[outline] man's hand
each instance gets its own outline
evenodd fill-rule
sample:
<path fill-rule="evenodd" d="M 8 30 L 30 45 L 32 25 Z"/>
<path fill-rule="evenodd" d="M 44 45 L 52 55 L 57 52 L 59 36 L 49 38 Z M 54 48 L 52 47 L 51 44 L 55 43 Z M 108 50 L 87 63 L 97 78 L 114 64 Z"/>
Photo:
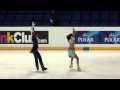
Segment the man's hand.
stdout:
<path fill-rule="evenodd" d="M 53 21 L 54 20 L 50 19 L 50 22 L 53 23 Z"/>
<path fill-rule="evenodd" d="M 33 21 L 32 23 L 32 27 L 34 27 L 36 25 Z"/>

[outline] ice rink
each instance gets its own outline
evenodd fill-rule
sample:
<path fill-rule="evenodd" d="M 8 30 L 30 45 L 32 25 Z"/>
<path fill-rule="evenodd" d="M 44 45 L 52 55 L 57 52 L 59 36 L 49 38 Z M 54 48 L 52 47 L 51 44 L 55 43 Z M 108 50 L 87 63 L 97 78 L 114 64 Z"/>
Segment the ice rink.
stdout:
<path fill-rule="evenodd" d="M 74 68 L 69 70 L 70 60 L 67 55 L 67 51 L 39 51 L 41 54 L 43 58 L 43 61 L 45 65 L 48 69 L 48 71 L 44 72 L 41 71 L 41 69 L 40 67 L 40 71 L 36 71 L 35 63 L 33 55 L 28 52 L 30 51 L 0 51 L 0 79 L 120 79 L 120 51 L 76 51 L 80 59 L 80 64 L 82 71 L 83 72 L 79 72 L 77 71 L 76 60 L 74 60 Z"/>

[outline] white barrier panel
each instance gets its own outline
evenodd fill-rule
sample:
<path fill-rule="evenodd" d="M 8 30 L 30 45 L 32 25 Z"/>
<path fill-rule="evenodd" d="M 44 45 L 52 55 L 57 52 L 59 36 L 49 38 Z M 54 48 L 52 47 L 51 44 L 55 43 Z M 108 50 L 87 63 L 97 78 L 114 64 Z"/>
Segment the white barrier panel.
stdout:
<path fill-rule="evenodd" d="M 66 35 L 71 34 L 69 33 L 73 33 L 72 32 L 73 27 L 36 27 L 35 28 L 36 31 L 41 31 L 45 32 L 48 31 L 48 42 L 47 39 L 41 39 L 41 43 L 43 43 L 38 45 L 41 47 L 66 47 L 70 46 L 68 44 L 67 38 L 66 40 Z M 10 38 L 10 34 L 11 36 L 13 31 L 13 33 L 16 32 L 17 32 L 16 36 L 14 33 L 13 37 L 11 37 L 12 38 L 18 42 L 20 42 L 24 41 L 24 39 L 22 40 L 17 39 L 17 35 L 22 36 L 20 37 L 24 38 L 28 36 L 25 36 L 24 32 L 28 32 L 31 31 L 31 27 L 0 27 L 0 39 L 4 37 L 2 36 L 1 32 L 12 32 L 7 34 L 6 39 L 8 42 Z M 120 31 L 120 28 L 118 27 L 74 27 L 77 31 Z M 76 47 L 120 47 L 120 45 L 118 44 L 77 44 Z M 20 43 L 16 44 L 17 43 L 9 44 L 3 44 L 1 43 L 2 41 L 1 39 L 0 41 L 0 47 L 32 47 L 32 44 L 18 44 Z M 45 35 L 40 35 L 41 37 Z M 47 38 L 46 36 L 45 38 Z M 9 35 L 9 38 L 8 36 Z"/>

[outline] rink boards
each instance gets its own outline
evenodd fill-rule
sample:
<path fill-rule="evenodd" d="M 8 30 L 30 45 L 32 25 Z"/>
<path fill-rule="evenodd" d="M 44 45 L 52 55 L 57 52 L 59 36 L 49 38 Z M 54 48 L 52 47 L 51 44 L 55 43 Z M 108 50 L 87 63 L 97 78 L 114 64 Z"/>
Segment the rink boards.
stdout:
<path fill-rule="evenodd" d="M 75 27 L 76 31 L 78 31 L 75 37 L 75 42 L 76 50 L 120 50 L 120 28 L 118 27 Z M 0 27 L 0 50 L 30 50 L 32 46 L 31 37 L 31 27 Z M 69 46 L 68 42 L 66 38 L 67 35 L 71 33 L 72 33 L 72 28 L 74 27 L 35 27 L 35 30 L 39 33 L 39 37 L 38 41 L 40 49 L 41 50 L 67 50 Z"/>

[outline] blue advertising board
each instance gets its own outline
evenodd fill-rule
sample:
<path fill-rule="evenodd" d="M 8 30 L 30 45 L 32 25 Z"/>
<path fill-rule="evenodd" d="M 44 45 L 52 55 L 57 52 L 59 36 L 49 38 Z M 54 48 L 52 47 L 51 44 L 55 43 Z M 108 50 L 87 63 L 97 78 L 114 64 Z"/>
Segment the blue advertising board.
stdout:
<path fill-rule="evenodd" d="M 99 37 L 100 44 L 120 44 L 120 31 L 101 31 L 99 32 L 100 34 L 100 39 Z"/>
<path fill-rule="evenodd" d="M 75 44 L 99 44 L 99 31 L 78 31 L 75 36 Z"/>

